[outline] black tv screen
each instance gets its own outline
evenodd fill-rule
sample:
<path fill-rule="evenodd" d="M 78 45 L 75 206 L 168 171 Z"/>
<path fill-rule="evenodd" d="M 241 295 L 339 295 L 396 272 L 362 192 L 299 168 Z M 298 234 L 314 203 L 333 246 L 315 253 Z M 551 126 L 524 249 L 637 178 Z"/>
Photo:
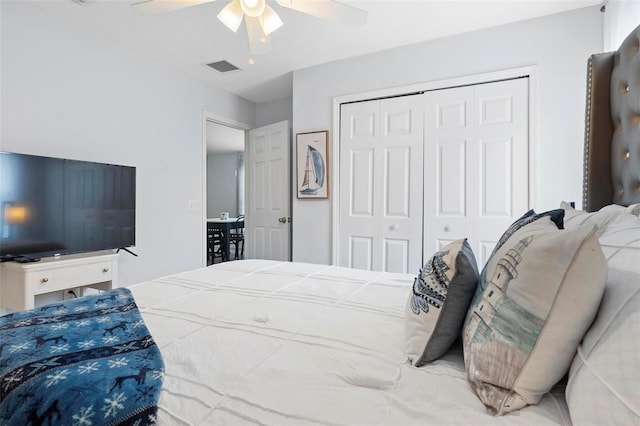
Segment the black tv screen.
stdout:
<path fill-rule="evenodd" d="M 0 152 L 0 255 L 6 256 L 67 254 L 135 246 L 135 221 L 136 171 L 135 167 L 4 152 Z"/>

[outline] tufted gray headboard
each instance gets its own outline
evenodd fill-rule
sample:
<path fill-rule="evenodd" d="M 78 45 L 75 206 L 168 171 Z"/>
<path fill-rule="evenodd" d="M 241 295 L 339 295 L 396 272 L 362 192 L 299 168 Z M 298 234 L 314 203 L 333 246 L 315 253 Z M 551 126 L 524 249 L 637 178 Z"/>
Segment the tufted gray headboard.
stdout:
<path fill-rule="evenodd" d="M 628 205 L 640 202 L 640 25 L 624 41 L 617 51 L 592 55 L 588 61 L 586 116 L 584 155 L 583 198 L 583 209 L 587 211 L 595 211 L 608 204 Z"/>

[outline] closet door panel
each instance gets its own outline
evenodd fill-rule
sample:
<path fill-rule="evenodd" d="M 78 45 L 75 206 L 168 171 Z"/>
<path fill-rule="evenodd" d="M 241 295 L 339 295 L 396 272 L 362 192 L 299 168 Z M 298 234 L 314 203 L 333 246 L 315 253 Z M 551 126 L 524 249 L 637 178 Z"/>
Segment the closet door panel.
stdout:
<path fill-rule="evenodd" d="M 481 169 L 480 190 L 481 195 L 480 200 L 480 217 L 513 217 L 512 204 L 513 171 L 511 167 L 512 149 L 512 138 L 504 140 L 478 141 L 481 145 L 481 150 L 480 165 Z"/>
<path fill-rule="evenodd" d="M 348 255 L 349 263 L 348 262 L 349 267 L 360 269 L 371 270 L 373 262 L 373 237 L 365 237 L 351 236 L 349 239 L 349 251 Z"/>
<path fill-rule="evenodd" d="M 376 152 L 379 129 L 379 120 L 380 114 L 378 101 L 341 105 L 340 152 L 340 181 L 339 216 L 340 230 L 338 242 L 339 248 L 338 265 L 371 270 L 378 251 L 376 243 L 377 231 L 376 227 L 377 217 L 376 205 L 377 200 L 376 167 Z"/>
<path fill-rule="evenodd" d="M 362 150 L 356 149 L 351 151 L 350 156 L 350 160 L 351 166 L 349 178 L 349 186 L 351 194 L 350 199 L 350 214 L 352 217 L 359 216 L 373 216 L 373 202 L 374 198 L 373 191 L 373 172 L 374 166 L 373 161 L 374 157 L 374 153 L 373 149 Z"/>
<path fill-rule="evenodd" d="M 481 268 L 504 230 L 528 208 L 528 79 L 523 78 L 456 88 L 439 90 L 425 93 L 425 165 L 424 232 L 425 256 L 430 256 L 431 250 L 457 239 L 467 237 Z"/>
<path fill-rule="evenodd" d="M 477 94 L 478 109 L 480 113 L 479 124 L 481 126 L 510 123 L 513 123 L 513 96 L 510 94 L 497 96 L 490 91 L 496 87 L 494 86 L 487 90 L 482 88 L 476 92 Z M 488 83 L 488 87 L 492 85 L 492 83 Z M 501 87 L 499 91 L 503 91 Z"/>
<path fill-rule="evenodd" d="M 375 270 L 395 272 L 416 272 L 422 264 L 422 236 L 423 134 L 423 104 L 421 95 L 371 101 L 341 105 L 340 152 L 340 179 L 338 259 L 340 265 Z"/>
<path fill-rule="evenodd" d="M 453 216 L 464 217 L 466 214 L 466 140 L 452 141 L 435 142 L 436 158 L 437 178 L 435 182 L 437 194 L 436 199 L 436 205 L 437 215 L 441 217 L 446 216 Z"/>
<path fill-rule="evenodd" d="M 409 257 L 410 241 L 406 239 L 402 240 L 388 239 L 383 240 L 383 248 L 384 270 L 389 271 L 394 271 L 401 270 L 407 272 L 418 272 L 420 265 L 409 265 Z"/>
<path fill-rule="evenodd" d="M 383 165 L 380 169 L 384 178 L 384 185 L 380 190 L 381 212 L 378 223 L 379 229 L 380 258 L 375 265 L 376 269 L 392 272 L 417 272 L 422 263 L 422 241 L 418 236 L 422 234 L 423 148 L 423 122 L 424 112 L 422 95 L 409 96 L 380 100 L 380 108 L 383 127 L 379 143 Z"/>
<path fill-rule="evenodd" d="M 445 129 L 456 129 L 465 128 L 467 124 L 467 99 L 460 98 L 453 93 L 440 101 L 434 111 L 436 115 L 435 118 L 435 127 L 442 132 Z M 460 90 L 452 89 L 459 93 L 466 93 L 465 89 Z"/>
<path fill-rule="evenodd" d="M 484 264 L 500 236 L 509 225 L 529 209 L 529 198 L 529 122 L 528 79 L 521 78 L 474 86 L 474 99 L 477 121 L 477 162 L 479 169 L 480 184 L 476 223 L 473 236 L 478 263 Z"/>
<path fill-rule="evenodd" d="M 468 150 L 474 133 L 473 124 L 470 119 L 473 94 L 472 87 L 457 88 L 428 92 L 424 94 L 425 108 L 425 148 L 424 157 L 425 173 L 423 209 L 424 219 L 424 261 L 448 242 L 467 237 L 471 231 L 469 224 L 469 187 L 470 176 Z"/>
<path fill-rule="evenodd" d="M 411 155 L 411 150 L 406 147 L 385 149 L 385 190 L 384 209 L 386 217 L 409 218 L 410 214 L 411 188 L 412 184 L 411 179 L 411 169 L 410 165 Z"/>

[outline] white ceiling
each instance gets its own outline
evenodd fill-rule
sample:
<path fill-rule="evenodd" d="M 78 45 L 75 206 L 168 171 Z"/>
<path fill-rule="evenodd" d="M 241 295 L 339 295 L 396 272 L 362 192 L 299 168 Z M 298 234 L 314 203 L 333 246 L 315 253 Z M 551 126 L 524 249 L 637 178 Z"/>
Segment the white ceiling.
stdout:
<path fill-rule="evenodd" d="M 397 0 L 341 1 L 369 12 L 367 24 L 363 28 L 355 29 L 284 8 L 273 2 L 272 6 L 284 21 L 284 26 L 271 35 L 272 53 L 254 57 L 255 65 L 248 65 L 250 54 L 244 25 L 234 34 L 215 18 L 229 0 L 219 0 L 160 14 L 143 14 L 130 7 L 134 0 L 85 0 L 85 5 L 72 0 L 28 0 L 66 21 L 66 25 L 81 25 L 84 31 L 96 32 L 134 50 L 236 94 L 256 103 L 285 99 L 292 96 L 292 71 L 336 60 L 497 25 L 599 4 L 603 0 L 429 0 L 413 1 Z M 208 68 L 203 64 L 225 59 L 243 70 L 223 75 Z"/>

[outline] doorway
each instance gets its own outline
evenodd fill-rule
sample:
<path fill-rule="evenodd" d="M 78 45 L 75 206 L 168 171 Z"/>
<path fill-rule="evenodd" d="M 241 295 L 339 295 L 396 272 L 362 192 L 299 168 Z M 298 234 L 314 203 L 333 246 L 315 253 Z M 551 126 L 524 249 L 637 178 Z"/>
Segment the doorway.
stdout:
<path fill-rule="evenodd" d="M 235 221 L 244 225 L 245 203 L 245 182 L 244 163 L 245 131 L 213 121 L 207 121 L 206 138 L 206 201 L 205 205 L 207 221 L 207 265 L 228 260 L 244 259 L 244 226 L 234 226 L 227 221 Z M 228 232 L 223 227 L 229 228 Z"/>
<path fill-rule="evenodd" d="M 202 265 L 206 266 L 212 263 L 210 258 L 209 245 L 208 219 L 220 218 L 221 213 L 229 213 L 229 217 L 237 217 L 239 211 L 243 211 L 246 198 L 243 194 L 246 190 L 244 175 L 239 169 L 240 156 L 245 159 L 246 134 L 251 127 L 250 125 L 203 111 L 202 122 L 202 185 L 201 231 Z M 226 173 L 225 177 L 217 177 L 222 170 L 234 168 L 230 173 Z M 230 248 L 226 258 L 233 259 L 235 255 Z M 222 188 L 229 188 L 232 195 L 227 197 Z M 223 191 L 223 195 L 219 200 L 217 194 Z M 209 169 L 215 169 L 214 173 L 209 173 Z"/>
<path fill-rule="evenodd" d="M 219 222 L 221 213 L 229 213 L 230 219 L 236 214 L 246 213 L 242 225 L 246 231 L 244 235 L 244 257 L 241 251 L 238 257 L 290 261 L 290 206 L 291 202 L 290 157 L 290 131 L 288 120 L 256 128 L 245 124 L 204 112 L 202 124 L 203 146 L 202 227 L 202 265 L 206 267 L 209 263 L 209 218 Z M 209 207 L 209 199 L 215 197 L 215 193 L 210 198 L 209 189 L 221 186 L 216 178 L 209 184 L 209 166 L 215 169 L 216 160 L 208 161 L 208 143 L 212 144 L 212 150 L 224 155 L 235 153 L 222 160 L 222 168 L 241 162 L 245 165 L 236 169 L 231 178 L 236 177 L 237 195 L 230 197 L 232 203 L 224 205 L 214 203 Z M 226 142 L 216 139 L 222 135 L 234 135 L 242 136 L 242 148 L 238 151 L 238 146 L 221 148 Z M 235 245 L 227 250 L 226 260 L 235 260 Z"/>

